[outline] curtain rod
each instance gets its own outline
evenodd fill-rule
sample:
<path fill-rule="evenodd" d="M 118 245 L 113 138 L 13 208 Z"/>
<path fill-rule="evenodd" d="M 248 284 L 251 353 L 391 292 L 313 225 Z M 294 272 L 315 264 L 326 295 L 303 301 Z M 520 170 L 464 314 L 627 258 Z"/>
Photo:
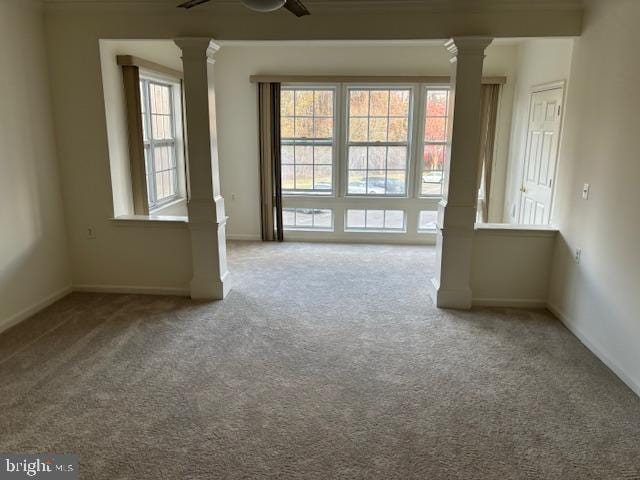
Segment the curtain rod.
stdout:
<path fill-rule="evenodd" d="M 309 75 L 250 75 L 250 83 L 420 83 L 447 84 L 451 81 L 449 76 L 369 76 L 329 75 L 325 76 Z M 507 76 L 491 76 L 482 78 L 482 84 L 505 84 L 507 80 Z"/>

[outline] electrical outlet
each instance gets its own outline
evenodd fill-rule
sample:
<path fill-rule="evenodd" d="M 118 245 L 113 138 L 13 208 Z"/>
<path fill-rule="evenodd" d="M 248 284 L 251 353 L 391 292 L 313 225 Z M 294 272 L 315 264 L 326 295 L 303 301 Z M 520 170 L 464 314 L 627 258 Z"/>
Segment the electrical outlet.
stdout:
<path fill-rule="evenodd" d="M 589 198 L 590 186 L 587 182 L 583 185 L 582 194 L 582 199 L 586 200 Z"/>
<path fill-rule="evenodd" d="M 575 250 L 575 262 L 580 265 L 582 253 L 582 249 L 579 248 Z"/>
<path fill-rule="evenodd" d="M 96 235 L 95 230 L 93 227 L 88 227 L 87 230 L 87 238 L 90 239 L 96 239 Z"/>

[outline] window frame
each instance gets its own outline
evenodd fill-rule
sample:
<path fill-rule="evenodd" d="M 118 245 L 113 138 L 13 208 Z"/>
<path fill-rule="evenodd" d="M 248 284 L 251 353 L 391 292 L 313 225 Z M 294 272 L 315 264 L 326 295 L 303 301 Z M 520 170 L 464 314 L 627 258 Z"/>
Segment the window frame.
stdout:
<path fill-rule="evenodd" d="M 417 134 L 419 147 L 416 153 L 416 169 L 414 191 L 416 198 L 425 199 L 442 199 L 444 196 L 443 192 L 444 184 L 444 165 L 443 163 L 442 178 L 440 185 L 440 194 L 422 194 L 422 179 L 425 171 L 423 158 L 425 149 L 427 145 L 441 145 L 445 147 L 445 155 L 444 162 L 446 162 L 447 153 L 446 149 L 450 149 L 449 140 L 450 117 L 452 113 L 450 109 L 451 97 L 451 88 L 449 84 L 426 83 L 421 85 L 421 102 L 419 107 L 420 125 Z M 427 121 L 427 111 L 426 104 L 429 90 L 449 90 L 449 95 L 447 105 L 445 140 L 442 142 L 427 142 L 425 138 L 425 133 Z"/>
<path fill-rule="evenodd" d="M 407 212 L 405 208 L 383 207 L 352 207 L 346 206 L 344 214 L 344 232 L 349 234 L 366 232 L 371 233 L 380 233 L 407 234 Z M 402 212 L 403 218 L 403 224 L 402 228 L 390 228 L 384 227 L 384 224 L 386 220 L 387 211 L 398 211 Z M 349 227 L 348 224 L 349 211 L 355 211 L 360 210 L 365 212 L 365 227 Z M 370 228 L 366 226 L 368 211 L 378 211 L 381 210 L 383 213 L 383 228 L 375 227 Z"/>
<path fill-rule="evenodd" d="M 180 172 L 179 167 L 180 163 L 181 129 L 181 100 L 182 92 L 181 83 L 173 79 L 147 71 L 141 69 L 139 77 L 141 92 L 141 101 L 144 105 L 142 122 L 143 132 L 142 140 L 143 144 L 143 153 L 145 153 L 145 171 L 148 178 L 147 185 L 147 200 L 150 213 L 184 197 L 184 193 L 180 188 Z M 152 115 L 150 107 L 150 87 L 153 84 L 169 88 L 170 123 L 173 138 L 157 140 L 153 138 Z M 157 186 L 154 153 L 154 147 L 172 146 L 172 166 L 169 170 L 174 170 L 173 183 L 174 194 L 157 200 Z M 145 132 L 148 137 L 145 139 Z"/>
<path fill-rule="evenodd" d="M 332 145 L 332 187 L 331 191 L 310 190 L 306 191 L 293 191 L 282 189 L 282 193 L 283 197 L 303 198 L 305 197 L 314 198 L 336 198 L 339 194 L 338 182 L 339 146 L 341 141 L 340 134 L 340 120 L 341 116 L 340 91 L 341 85 L 334 83 L 319 84 L 313 83 L 281 83 L 281 92 L 287 90 L 333 90 L 333 130 L 332 143 L 328 144 L 324 144 L 320 143 L 319 145 Z M 281 146 L 288 145 L 300 145 L 300 143 L 283 143 L 281 134 L 280 142 Z M 308 145 L 312 146 L 317 145 L 316 140 L 312 139 Z"/>
<path fill-rule="evenodd" d="M 339 165 L 341 176 L 341 196 L 345 198 L 383 198 L 400 199 L 413 197 L 412 187 L 414 183 L 415 127 L 415 109 L 416 95 L 419 90 L 419 84 L 387 83 L 345 83 L 341 85 L 342 109 L 341 114 L 344 124 L 341 134 L 341 153 L 342 165 Z M 349 146 L 356 146 L 405 146 L 402 142 L 349 142 L 350 112 L 349 96 L 351 90 L 410 90 L 408 115 L 407 144 L 407 161 L 404 194 L 371 194 L 365 193 L 357 194 L 348 192 L 349 176 Z"/>

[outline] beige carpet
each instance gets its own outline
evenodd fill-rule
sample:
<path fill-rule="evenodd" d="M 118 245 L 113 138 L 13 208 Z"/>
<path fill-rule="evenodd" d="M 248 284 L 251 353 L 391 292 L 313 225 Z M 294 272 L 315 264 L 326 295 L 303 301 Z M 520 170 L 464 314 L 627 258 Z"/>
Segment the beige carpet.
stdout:
<path fill-rule="evenodd" d="M 82 479 L 238 479 L 243 478 L 392 479 L 640 479 L 640 400 L 549 313 L 488 308 L 471 312 L 437 311 L 428 298 L 426 286 L 432 269 L 433 248 L 291 244 L 238 244 L 229 249 L 234 288 L 225 302 L 199 303 L 180 298 L 125 295 L 73 294 L 0 337 L 0 452 L 74 452 L 80 454 Z"/>

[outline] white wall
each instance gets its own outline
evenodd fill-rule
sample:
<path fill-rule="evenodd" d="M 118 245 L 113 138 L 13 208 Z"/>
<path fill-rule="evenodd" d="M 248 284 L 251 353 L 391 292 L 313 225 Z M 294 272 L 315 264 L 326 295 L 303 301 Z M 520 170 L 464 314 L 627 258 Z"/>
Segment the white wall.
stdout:
<path fill-rule="evenodd" d="M 576 40 L 563 144 L 563 160 L 560 166 L 556 220 L 561 232 L 556 248 L 549 302 L 570 328 L 640 395 L 640 255 L 639 251 L 640 162 L 638 142 L 638 115 L 640 111 L 638 45 L 637 25 L 640 20 L 640 3 L 630 0 L 611 0 L 602 5 L 592 7 L 587 15 L 583 37 Z M 582 200 L 581 193 L 583 183 L 591 183 L 591 194 L 588 200 Z M 579 264 L 573 261 L 573 252 L 582 248 L 582 258 Z"/>
<path fill-rule="evenodd" d="M 52 121 L 44 36 L 44 22 L 42 13 L 37 6 L 26 1 L 2 1 L 0 5 L 0 81 L 3 90 L 0 99 L 0 210 L 0 330 L 22 319 L 68 291 L 71 281 L 68 263 L 65 228 Z"/>
<path fill-rule="evenodd" d="M 527 39 L 522 42 L 518 49 L 517 67 L 515 73 L 515 90 L 513 102 L 513 118 L 511 128 L 511 140 L 509 149 L 504 198 L 504 209 L 501 220 L 507 223 L 516 223 L 517 217 L 517 204 L 519 200 L 519 192 L 522 182 L 526 137 L 526 132 L 528 125 L 529 103 L 531 88 L 538 85 L 563 80 L 567 81 L 567 87 L 571 88 L 569 82 L 573 44 L 573 39 Z M 491 197 L 492 204 L 500 202 L 499 197 Z M 499 221 L 495 216 L 493 221 Z M 560 159 L 563 154 L 560 150 Z"/>
<path fill-rule="evenodd" d="M 248 80 L 251 74 L 346 75 L 446 75 L 450 73 L 449 55 L 439 41 L 420 45 L 397 45 L 387 44 L 351 46 L 345 42 L 330 46 L 314 44 L 247 45 L 224 44 L 216 56 L 215 72 L 219 126 L 219 148 L 222 191 L 229 217 L 228 232 L 231 238 L 260 238 L 259 204 L 257 90 Z M 509 82 L 503 87 L 495 162 L 500 186 L 504 184 L 513 92 L 513 72 L 515 68 L 516 46 L 499 42 L 487 50 L 484 72 L 485 76 L 506 75 Z"/>

